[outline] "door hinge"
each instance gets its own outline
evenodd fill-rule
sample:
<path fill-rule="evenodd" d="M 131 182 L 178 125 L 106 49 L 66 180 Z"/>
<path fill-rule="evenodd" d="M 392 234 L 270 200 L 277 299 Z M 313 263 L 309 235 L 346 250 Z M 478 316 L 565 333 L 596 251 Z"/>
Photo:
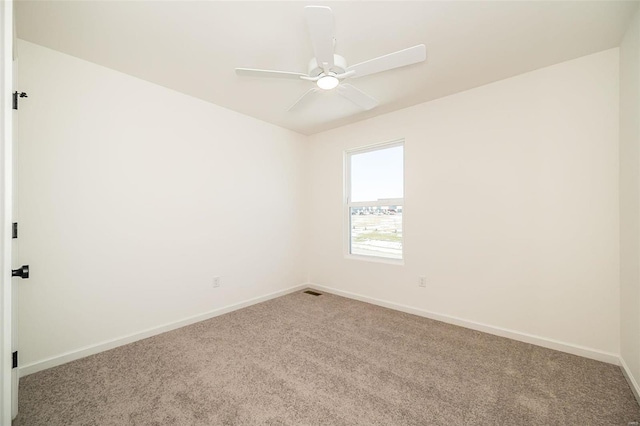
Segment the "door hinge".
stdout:
<path fill-rule="evenodd" d="M 23 92 L 17 92 L 17 91 L 13 93 L 13 109 L 16 110 L 18 109 L 18 97 L 23 98 L 24 98 L 28 97 L 27 93 Z"/>
<path fill-rule="evenodd" d="M 18 238 L 18 223 L 16 222 L 15 221 L 12 225 L 12 238 L 14 239 Z"/>
<path fill-rule="evenodd" d="M 18 366 L 18 352 L 16 351 L 15 350 L 12 354 L 12 369 L 17 368 Z"/>

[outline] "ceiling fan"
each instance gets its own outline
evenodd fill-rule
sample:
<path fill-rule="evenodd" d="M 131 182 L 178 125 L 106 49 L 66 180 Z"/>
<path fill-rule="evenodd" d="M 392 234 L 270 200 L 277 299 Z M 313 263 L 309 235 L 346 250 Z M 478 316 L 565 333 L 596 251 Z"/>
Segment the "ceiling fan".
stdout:
<path fill-rule="evenodd" d="M 339 94 L 365 110 L 373 109 L 378 105 L 378 101 L 374 98 L 351 85 L 342 81 L 349 78 L 357 78 L 421 62 L 426 59 L 426 47 L 422 44 L 392 53 L 350 66 L 343 57 L 334 53 L 335 40 L 334 35 L 333 16 L 331 8 L 324 6 L 305 6 L 305 15 L 315 56 L 310 60 L 308 74 L 282 71 L 241 68 L 236 68 L 236 73 L 241 76 L 265 77 L 304 80 L 315 83 L 316 87 L 311 88 L 300 97 L 288 110 L 290 111 L 298 107 L 315 93 L 321 90 L 335 90 Z"/>

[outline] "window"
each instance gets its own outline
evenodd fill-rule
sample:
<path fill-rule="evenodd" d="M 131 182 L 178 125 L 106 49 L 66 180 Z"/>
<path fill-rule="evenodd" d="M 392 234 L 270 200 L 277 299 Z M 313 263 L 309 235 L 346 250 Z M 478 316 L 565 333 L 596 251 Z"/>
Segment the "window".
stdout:
<path fill-rule="evenodd" d="M 351 255 L 401 260 L 403 256 L 403 223 L 404 169 L 403 140 L 354 150 L 346 152 L 346 197 L 345 210 L 348 227 L 347 238 L 347 253 Z"/>

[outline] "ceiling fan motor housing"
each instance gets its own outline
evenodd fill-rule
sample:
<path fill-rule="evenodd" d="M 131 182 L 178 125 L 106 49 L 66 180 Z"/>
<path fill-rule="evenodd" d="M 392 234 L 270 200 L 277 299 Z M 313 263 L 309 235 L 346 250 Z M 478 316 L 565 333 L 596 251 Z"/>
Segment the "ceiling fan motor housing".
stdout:
<path fill-rule="evenodd" d="M 329 70 L 337 75 L 344 73 L 347 67 L 346 59 L 340 55 L 334 54 L 334 65 Z M 323 69 L 318 65 L 316 58 L 312 58 L 309 63 L 309 71 L 308 75 L 311 77 L 315 77 L 323 73 Z"/>

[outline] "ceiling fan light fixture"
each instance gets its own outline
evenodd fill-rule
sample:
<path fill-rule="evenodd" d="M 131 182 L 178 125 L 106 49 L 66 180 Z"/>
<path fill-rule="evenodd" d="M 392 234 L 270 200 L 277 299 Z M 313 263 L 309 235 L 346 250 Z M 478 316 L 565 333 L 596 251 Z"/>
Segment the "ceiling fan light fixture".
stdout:
<path fill-rule="evenodd" d="M 330 90 L 336 88 L 339 84 L 339 79 L 334 76 L 330 75 L 326 75 L 318 79 L 316 83 L 318 87 L 324 90 Z"/>

